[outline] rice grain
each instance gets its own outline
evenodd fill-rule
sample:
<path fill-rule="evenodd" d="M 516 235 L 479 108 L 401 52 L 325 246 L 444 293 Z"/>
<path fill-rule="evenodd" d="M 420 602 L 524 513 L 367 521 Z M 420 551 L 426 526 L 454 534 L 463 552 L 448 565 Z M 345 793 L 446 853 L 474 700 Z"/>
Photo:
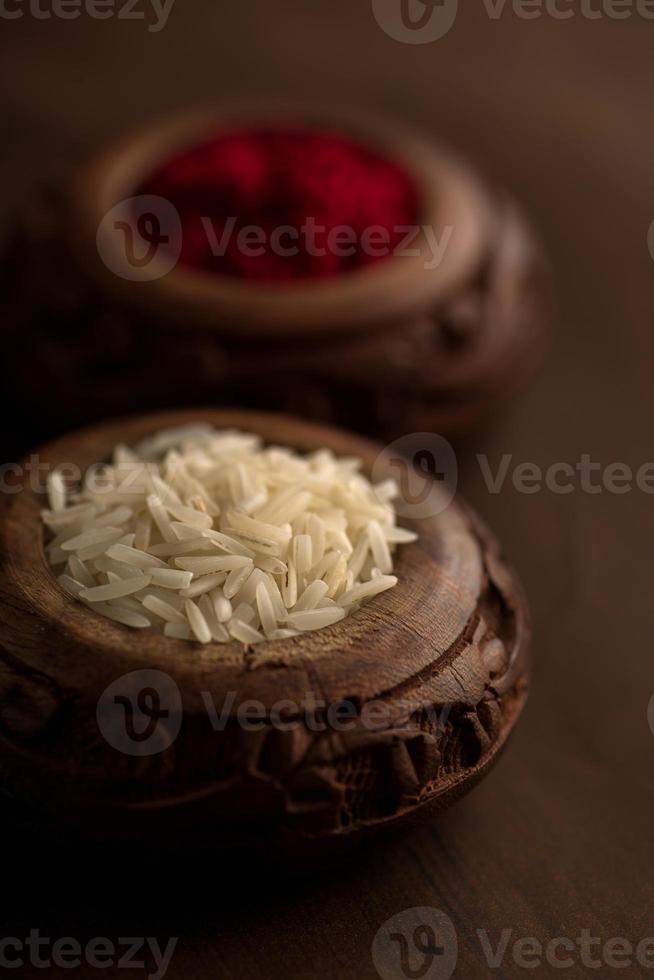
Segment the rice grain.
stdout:
<path fill-rule="evenodd" d="M 48 506 L 40 515 L 48 531 L 47 558 L 64 590 L 96 612 L 128 627 L 151 630 L 178 639 L 223 644 L 234 640 L 247 645 L 269 640 L 284 641 L 309 631 L 332 626 L 398 582 L 393 572 L 394 550 L 417 539 L 414 532 L 397 526 L 392 501 L 399 489 L 392 479 L 373 487 L 361 473 L 359 460 L 338 458 L 326 449 L 303 456 L 283 447 L 263 447 L 257 436 L 216 430 L 201 424 L 158 433 L 133 449 L 117 445 L 110 463 L 90 468 L 78 489 L 68 487 L 58 469 L 47 480 Z"/>

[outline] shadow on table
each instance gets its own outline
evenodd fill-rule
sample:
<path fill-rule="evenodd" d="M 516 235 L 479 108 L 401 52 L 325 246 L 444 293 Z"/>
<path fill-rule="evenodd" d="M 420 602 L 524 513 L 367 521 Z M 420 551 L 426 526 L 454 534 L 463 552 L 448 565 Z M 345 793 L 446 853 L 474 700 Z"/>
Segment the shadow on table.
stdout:
<path fill-rule="evenodd" d="M 2 869 L 5 892 L 2 934 L 23 936 L 36 927 L 51 936 L 71 935 L 81 941 L 100 934 L 109 936 L 162 934 L 191 935 L 208 922 L 225 925 L 244 915 L 260 914 L 272 900 L 291 904 L 319 888 L 361 888 L 373 866 L 378 870 L 393 859 L 397 860 L 404 841 L 410 842 L 416 830 L 363 843 L 345 853 L 330 854 L 322 857 L 283 859 L 273 854 L 267 856 L 204 850 L 172 854 L 132 845 L 109 846 L 73 844 L 47 840 L 0 819 L 0 831 L 5 841 Z"/>

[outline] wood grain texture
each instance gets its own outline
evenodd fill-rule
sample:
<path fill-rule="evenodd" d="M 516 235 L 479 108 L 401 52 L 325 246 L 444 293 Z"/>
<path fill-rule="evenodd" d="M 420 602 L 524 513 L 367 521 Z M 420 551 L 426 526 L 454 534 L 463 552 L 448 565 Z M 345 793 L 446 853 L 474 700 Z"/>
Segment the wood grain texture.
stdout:
<path fill-rule="evenodd" d="M 24 803 L 47 809 L 55 819 L 98 839 L 146 839 L 181 848 L 208 840 L 225 850 L 236 846 L 292 849 L 326 840 L 340 841 L 447 805 L 477 782 L 498 756 L 525 703 L 528 681 L 529 621 L 522 590 L 503 563 L 497 545 L 473 514 L 452 504 L 440 514 L 411 522 L 420 542 L 400 549 L 396 569 L 400 584 L 333 627 L 252 649 L 237 642 L 204 647 L 132 630 L 105 620 L 64 593 L 45 562 L 40 514 L 44 499 L 29 485 L 4 499 L 0 535 L 0 665 L 0 768 L 5 786 Z M 80 472 L 109 457 L 117 442 L 132 445 L 162 429 L 200 420 L 261 435 L 267 443 L 293 446 L 303 452 L 328 447 L 341 455 L 359 455 L 369 471 L 381 449 L 349 435 L 281 416 L 202 410 L 114 422 L 65 438 L 36 452 L 41 467 L 72 466 Z M 104 690 L 136 669 L 158 671 L 171 678 L 182 696 L 182 730 L 171 747 L 148 758 L 116 751 L 96 717 Z M 266 720 L 254 730 L 239 721 L 238 710 L 255 700 Z M 345 727 L 330 724 L 328 712 L 345 701 L 357 714 Z M 207 705 L 229 708 L 224 730 L 214 731 Z M 373 723 L 366 713 L 373 701 L 384 718 Z M 283 729 L 274 719 L 275 706 L 283 702 Z M 319 731 L 307 706 L 318 701 Z M 377 479 L 393 475 L 389 466 L 374 470 Z"/>

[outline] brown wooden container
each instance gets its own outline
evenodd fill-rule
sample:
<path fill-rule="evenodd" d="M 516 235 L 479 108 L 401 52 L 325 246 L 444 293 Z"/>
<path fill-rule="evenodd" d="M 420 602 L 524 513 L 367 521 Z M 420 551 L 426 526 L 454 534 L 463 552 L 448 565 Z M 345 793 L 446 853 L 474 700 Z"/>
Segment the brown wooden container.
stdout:
<path fill-rule="evenodd" d="M 141 841 L 185 848 L 205 843 L 224 848 L 272 849 L 283 853 L 342 844 L 439 810 L 469 790 L 495 762 L 524 705 L 528 683 L 529 618 L 524 595 L 490 535 L 466 506 L 454 503 L 438 515 L 410 522 L 420 540 L 398 552 L 399 585 L 335 626 L 286 641 L 272 641 L 250 649 L 237 643 L 204 647 L 128 629 L 102 618 L 64 593 L 46 563 L 40 513 L 44 498 L 26 480 L 20 492 L 2 495 L 0 519 L 0 785 L 5 801 L 19 805 L 22 819 L 104 841 Z M 205 410 L 134 419 L 87 429 L 45 447 L 38 454 L 39 464 L 87 466 L 108 456 L 116 442 L 134 443 L 160 428 L 200 419 L 261 434 L 264 439 L 306 451 L 327 445 L 338 454 L 362 456 L 369 471 L 380 448 L 343 432 L 275 415 Z M 136 698 L 144 686 L 160 694 L 172 718 L 179 720 L 172 737 L 151 754 L 115 739 L 125 735 L 127 713 L 114 696 Z M 312 696 L 331 707 L 346 702 L 355 707 L 348 729 L 317 728 L 303 707 Z M 236 718 L 240 706 L 252 699 L 264 708 L 264 720 L 257 731 L 247 730 Z M 226 724 L 216 731 L 207 706 L 228 707 Z M 277 704 L 285 724 L 294 726 L 282 731 L 271 715 Z"/>
<path fill-rule="evenodd" d="M 397 126 L 346 113 L 302 107 L 265 109 L 258 105 L 196 111 L 145 128 L 112 146 L 87 165 L 70 185 L 51 193 L 24 216 L 14 235 L 2 270 L 2 303 L 11 339 L 13 379 L 18 399 L 28 387 L 62 426 L 133 410 L 184 404 L 238 404 L 258 408 L 291 410 L 304 416 L 344 424 L 386 439 L 421 430 L 453 434 L 471 425 L 528 378 L 540 355 L 549 302 L 547 275 L 530 233 L 511 201 L 493 191 L 450 152 Z M 157 255 L 141 276 L 126 255 L 124 234 L 104 216 L 137 192 L 144 179 L 175 152 L 218 131 L 273 121 L 336 129 L 396 160 L 413 176 L 421 198 L 420 222 L 433 228 L 438 241 L 448 227 L 453 230 L 438 267 L 426 269 L 427 247 L 423 234 L 417 241 L 418 257 L 396 256 L 329 281 L 310 281 L 281 288 L 166 265 Z"/>

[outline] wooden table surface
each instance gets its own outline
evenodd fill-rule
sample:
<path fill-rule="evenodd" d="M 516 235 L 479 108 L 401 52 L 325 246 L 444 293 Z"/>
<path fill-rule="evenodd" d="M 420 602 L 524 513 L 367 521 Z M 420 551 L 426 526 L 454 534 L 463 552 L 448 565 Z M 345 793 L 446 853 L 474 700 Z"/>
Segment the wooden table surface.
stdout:
<path fill-rule="evenodd" d="M 0 935 L 25 938 L 33 928 L 50 937 L 179 937 L 168 978 L 377 978 L 370 944 L 385 920 L 414 907 L 432 907 L 449 915 L 458 937 L 457 977 L 519 977 L 531 971 L 513 961 L 512 944 L 522 938 L 577 938 L 585 928 L 603 942 L 618 936 L 634 944 L 654 934 L 652 869 L 654 856 L 654 740 L 646 715 L 654 687 L 652 632 L 654 499 L 648 493 L 517 493 L 508 482 L 499 494 L 488 493 L 475 454 L 486 453 L 494 470 L 508 453 L 512 464 L 578 462 L 584 452 L 603 465 L 619 461 L 635 467 L 654 459 L 652 430 L 654 359 L 654 267 L 646 237 L 654 214 L 654 140 L 651 117 L 654 23 L 640 17 L 587 19 L 578 11 L 570 20 L 517 18 L 509 3 L 499 19 L 490 19 L 481 0 L 463 5 L 449 35 L 425 46 L 399 43 L 380 30 L 368 1 L 253 0 L 231 5 L 177 0 L 165 29 L 152 34 L 140 20 L 39 20 L 29 13 L 3 24 L 1 62 L 3 131 L 0 206 L 6 216 L 32 180 L 58 172 L 98 141 L 156 111 L 222 95 L 287 92 L 334 97 L 398 115 L 461 147 L 498 181 L 513 189 L 530 212 L 553 259 L 559 299 L 557 329 L 547 365 L 532 389 L 467 446 L 461 458 L 463 490 L 500 536 L 524 579 L 534 612 L 536 669 L 529 709 L 499 766 L 472 794 L 440 819 L 343 867 L 289 881 L 250 869 L 241 873 L 203 861 L 182 870 L 51 853 L 5 831 Z M 576 951 L 567 969 L 544 963 L 534 975 L 612 975 L 609 961 L 592 971 Z M 505 959 L 498 970 L 487 964 L 478 930 L 496 947 L 504 930 L 511 930 Z M 4 435 L 7 453 L 27 448 L 28 424 L 12 418 Z M 50 971 L 57 976 L 122 975 L 88 967 Z M 398 978 L 407 975 L 388 958 L 380 974 Z M 425 977 L 449 976 L 437 959 Z M 648 975 L 635 961 L 621 975 Z M 22 975 L 40 977 L 44 970 L 31 966 Z"/>

